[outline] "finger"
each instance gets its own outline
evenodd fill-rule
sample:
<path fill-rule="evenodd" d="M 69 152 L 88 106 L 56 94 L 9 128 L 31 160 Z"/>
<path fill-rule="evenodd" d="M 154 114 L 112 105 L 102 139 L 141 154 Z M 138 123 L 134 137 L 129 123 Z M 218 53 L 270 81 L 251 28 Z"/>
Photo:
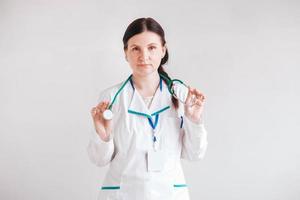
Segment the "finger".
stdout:
<path fill-rule="evenodd" d="M 189 103 L 190 106 L 193 106 L 194 105 L 196 100 L 197 100 L 197 92 L 196 88 L 192 88 L 191 91 L 191 99 Z"/>
<path fill-rule="evenodd" d="M 205 100 L 205 96 L 203 94 L 199 94 L 198 96 L 197 94 L 197 99 L 198 99 L 203 102 Z"/>
<path fill-rule="evenodd" d="M 198 90 L 194 91 L 196 92 L 197 99 L 201 99 L 199 100 L 204 101 L 205 100 L 205 96 L 202 94 L 204 93 L 202 93 Z"/>
<path fill-rule="evenodd" d="M 110 102 L 105 100 L 100 102 L 99 102 L 97 106 L 98 107 L 100 108 L 101 107 L 107 103 L 108 103 Z"/>
<path fill-rule="evenodd" d="M 105 104 L 105 108 L 108 109 L 109 107 L 110 102 L 107 101 Z"/>
<path fill-rule="evenodd" d="M 98 108 L 94 107 L 93 107 L 90 112 L 91 112 L 92 116 L 94 117 L 95 116 L 97 111 L 95 110 Z"/>
<path fill-rule="evenodd" d="M 194 104 L 195 105 L 200 107 L 203 106 L 204 103 L 199 99 L 197 99 Z"/>
<path fill-rule="evenodd" d="M 99 111 L 103 113 L 106 109 L 106 105 L 105 101 L 102 101 L 102 102 L 98 104 L 97 109 L 98 107 Z"/>
<path fill-rule="evenodd" d="M 195 87 L 192 91 L 192 96 L 193 94 L 196 98 L 198 96 L 199 92 Z"/>
<path fill-rule="evenodd" d="M 107 106 L 111 103 L 109 101 L 103 101 L 105 106 Z"/>
<path fill-rule="evenodd" d="M 194 90 L 194 91 L 196 95 L 201 95 L 201 92 L 197 89 Z"/>
<path fill-rule="evenodd" d="M 99 105 L 95 106 L 100 108 L 103 104 L 105 102 L 101 101 L 101 102 L 97 104 Z"/>
<path fill-rule="evenodd" d="M 103 113 L 106 109 L 106 107 L 104 103 L 100 108 L 100 112 Z"/>
<path fill-rule="evenodd" d="M 102 101 L 100 104 L 99 103 L 97 107 L 96 108 L 98 109 L 95 109 L 99 112 L 101 112 L 102 111 L 103 103 Z"/>
<path fill-rule="evenodd" d="M 95 118 L 98 114 L 99 116 L 100 111 L 97 107 L 93 107 L 91 111 L 92 117 Z"/>
<path fill-rule="evenodd" d="M 198 92 L 196 88 L 195 87 L 192 91 L 192 98 L 194 104 L 195 102 L 198 98 Z"/>
<path fill-rule="evenodd" d="M 189 91 L 188 92 L 187 99 L 186 97 L 186 102 L 184 103 L 189 104 L 190 104 L 190 103 L 192 99 L 192 89 L 189 85 L 188 87 Z"/>

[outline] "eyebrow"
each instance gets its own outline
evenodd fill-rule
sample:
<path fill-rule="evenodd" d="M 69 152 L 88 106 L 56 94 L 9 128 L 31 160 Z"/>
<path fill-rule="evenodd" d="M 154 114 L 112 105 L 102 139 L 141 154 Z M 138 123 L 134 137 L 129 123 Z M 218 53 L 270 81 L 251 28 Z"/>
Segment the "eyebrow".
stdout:
<path fill-rule="evenodd" d="M 156 45 L 160 45 L 156 43 L 151 43 L 146 46 Z M 132 44 L 132 45 L 129 46 L 131 47 L 135 46 L 139 47 L 140 46 L 136 44 Z"/>

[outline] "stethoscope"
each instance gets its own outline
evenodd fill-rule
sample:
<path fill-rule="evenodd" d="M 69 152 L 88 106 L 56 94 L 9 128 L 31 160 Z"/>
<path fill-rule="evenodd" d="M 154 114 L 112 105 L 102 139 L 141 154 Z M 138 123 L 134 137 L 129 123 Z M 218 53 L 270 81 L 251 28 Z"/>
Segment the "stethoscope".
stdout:
<path fill-rule="evenodd" d="M 164 75 L 160 73 L 159 72 L 160 77 L 164 79 L 166 81 L 168 90 L 172 96 L 173 96 L 177 99 L 184 104 L 186 104 L 185 103 L 189 90 L 188 86 L 180 80 L 178 79 L 171 79 Z M 103 118 L 106 120 L 110 120 L 113 118 L 113 114 L 112 109 L 114 103 L 116 99 L 119 94 L 123 89 L 127 83 L 127 82 L 131 80 L 132 76 L 131 74 L 127 79 L 121 86 L 118 90 L 114 97 L 112 101 L 109 105 L 107 109 L 103 112 Z"/>

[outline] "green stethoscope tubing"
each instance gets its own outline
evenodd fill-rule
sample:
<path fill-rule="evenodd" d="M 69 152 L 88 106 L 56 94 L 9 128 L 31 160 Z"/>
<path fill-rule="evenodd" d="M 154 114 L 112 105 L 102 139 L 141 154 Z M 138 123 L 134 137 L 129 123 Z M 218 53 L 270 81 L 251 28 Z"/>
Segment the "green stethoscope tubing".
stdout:
<path fill-rule="evenodd" d="M 175 93 L 174 92 L 174 88 L 173 90 L 172 86 L 174 82 L 179 82 L 181 84 L 185 85 L 187 88 L 187 85 L 183 83 L 184 82 L 178 79 L 171 79 L 164 75 L 160 73 L 158 74 L 167 82 L 167 86 L 168 90 L 169 91 L 171 95 L 176 97 Z M 122 85 L 114 96 L 114 97 L 108 108 L 108 110 L 112 110 L 112 107 L 116 99 L 119 94 L 123 89 L 127 83 L 132 77 L 132 73 Z"/>
<path fill-rule="evenodd" d="M 184 82 L 178 79 L 171 79 L 165 76 L 160 73 L 159 75 L 164 79 L 165 79 L 167 83 L 167 87 L 171 95 L 176 97 L 174 90 L 172 87 L 173 83 L 175 82 L 179 82 L 179 83 L 184 85 L 184 86 L 188 87 L 187 85 L 183 83 Z"/>
<path fill-rule="evenodd" d="M 111 110 L 114 103 L 116 99 L 116 98 L 123 89 L 129 80 L 131 79 L 132 75 L 130 75 L 120 88 L 115 95 L 112 102 L 110 104 L 108 108 L 110 110 Z"/>

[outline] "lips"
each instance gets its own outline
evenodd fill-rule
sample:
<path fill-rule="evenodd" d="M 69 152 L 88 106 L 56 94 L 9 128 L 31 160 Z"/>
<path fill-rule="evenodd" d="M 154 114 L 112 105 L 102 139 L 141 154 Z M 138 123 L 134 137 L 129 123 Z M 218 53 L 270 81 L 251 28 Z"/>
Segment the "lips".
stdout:
<path fill-rule="evenodd" d="M 146 67 L 151 65 L 149 64 L 138 64 L 137 66 L 142 67 Z"/>

